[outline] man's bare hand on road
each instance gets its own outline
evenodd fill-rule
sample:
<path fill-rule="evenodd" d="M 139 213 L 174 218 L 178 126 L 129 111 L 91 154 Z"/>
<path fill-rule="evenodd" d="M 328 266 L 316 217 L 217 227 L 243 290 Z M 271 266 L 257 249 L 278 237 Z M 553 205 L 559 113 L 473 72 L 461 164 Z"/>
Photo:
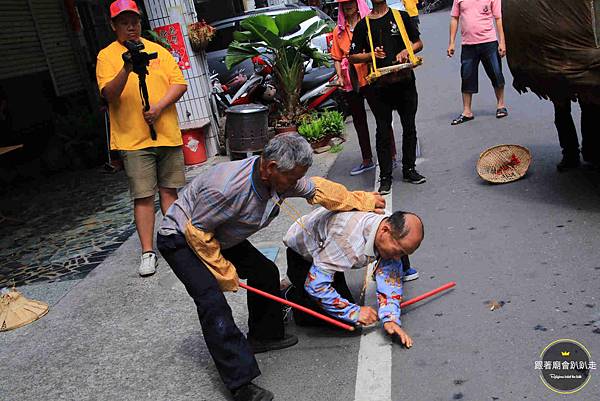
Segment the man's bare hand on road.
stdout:
<path fill-rule="evenodd" d="M 412 339 L 399 325 L 394 322 L 385 322 L 384 325 L 384 329 L 388 335 L 393 336 L 397 336 L 403 345 L 408 348 L 412 347 L 413 343 Z"/>

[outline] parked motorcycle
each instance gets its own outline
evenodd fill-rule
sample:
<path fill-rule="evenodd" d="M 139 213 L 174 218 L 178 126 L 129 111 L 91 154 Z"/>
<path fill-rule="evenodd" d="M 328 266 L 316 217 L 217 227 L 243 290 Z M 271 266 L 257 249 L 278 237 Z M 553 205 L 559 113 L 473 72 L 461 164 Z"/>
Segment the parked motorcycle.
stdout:
<path fill-rule="evenodd" d="M 302 91 L 300 101 L 307 111 L 312 111 L 337 110 L 341 112 L 346 116 L 348 115 L 348 109 L 343 100 L 337 84 L 338 78 L 334 67 L 313 67 L 311 63 L 308 63 L 302 85 Z"/>

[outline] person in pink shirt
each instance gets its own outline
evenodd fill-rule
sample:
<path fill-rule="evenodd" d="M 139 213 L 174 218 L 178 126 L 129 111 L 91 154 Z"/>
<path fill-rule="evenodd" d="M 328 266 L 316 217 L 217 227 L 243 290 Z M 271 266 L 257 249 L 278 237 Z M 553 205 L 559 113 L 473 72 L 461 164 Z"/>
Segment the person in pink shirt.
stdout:
<path fill-rule="evenodd" d="M 455 41 L 459 20 L 461 27 L 462 46 L 461 53 L 461 74 L 462 82 L 461 87 L 463 102 L 463 112 L 450 124 L 455 125 L 475 119 L 471 107 L 473 94 L 478 92 L 478 69 L 481 62 L 494 88 L 497 101 L 496 118 L 507 117 L 508 112 L 504 102 L 504 86 L 505 82 L 502 72 L 502 65 L 501 58 L 505 56 L 506 52 L 505 42 L 501 16 L 501 0 L 454 0 L 451 15 L 449 45 L 447 51 L 448 57 L 453 57 L 455 50 Z"/>

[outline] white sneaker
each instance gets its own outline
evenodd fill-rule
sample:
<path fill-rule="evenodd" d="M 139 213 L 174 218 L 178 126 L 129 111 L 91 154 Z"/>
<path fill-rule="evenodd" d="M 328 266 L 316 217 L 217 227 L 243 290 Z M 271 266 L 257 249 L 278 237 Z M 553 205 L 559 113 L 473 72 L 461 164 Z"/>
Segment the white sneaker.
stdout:
<path fill-rule="evenodd" d="M 157 265 L 158 265 L 156 253 L 152 252 L 146 252 L 141 255 L 141 260 L 138 272 L 140 276 L 147 276 L 152 275 L 155 273 Z"/>

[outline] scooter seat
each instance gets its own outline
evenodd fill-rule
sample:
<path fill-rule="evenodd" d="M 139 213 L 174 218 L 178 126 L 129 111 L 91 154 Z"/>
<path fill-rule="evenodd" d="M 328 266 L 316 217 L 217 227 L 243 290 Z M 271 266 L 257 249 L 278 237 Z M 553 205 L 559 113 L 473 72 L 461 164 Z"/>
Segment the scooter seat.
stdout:
<path fill-rule="evenodd" d="M 326 67 L 322 66 L 320 67 L 311 69 L 310 71 L 305 74 L 302 84 L 302 91 L 305 92 L 311 90 L 328 81 L 335 73 L 335 69 L 332 67 Z"/>

